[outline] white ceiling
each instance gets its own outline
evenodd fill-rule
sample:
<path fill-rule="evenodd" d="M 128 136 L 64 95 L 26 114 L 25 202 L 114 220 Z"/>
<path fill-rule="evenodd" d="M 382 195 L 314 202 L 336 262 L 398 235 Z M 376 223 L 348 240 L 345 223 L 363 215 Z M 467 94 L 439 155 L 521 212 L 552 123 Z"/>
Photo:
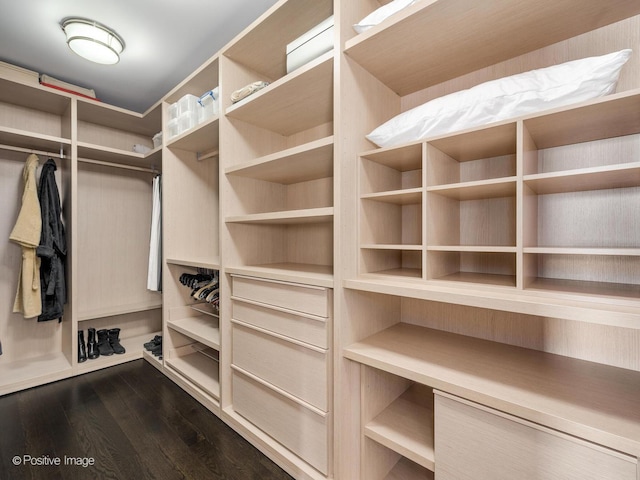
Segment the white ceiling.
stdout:
<path fill-rule="evenodd" d="M 275 3 L 278 0 L 0 0 L 0 60 L 33 70 L 82 87 L 94 89 L 98 98 L 104 102 L 139 112 L 144 112 Z M 110 27 L 124 39 L 126 47 L 118 64 L 109 66 L 91 63 L 74 54 L 67 46 L 59 22 L 68 15 L 93 19 Z"/>

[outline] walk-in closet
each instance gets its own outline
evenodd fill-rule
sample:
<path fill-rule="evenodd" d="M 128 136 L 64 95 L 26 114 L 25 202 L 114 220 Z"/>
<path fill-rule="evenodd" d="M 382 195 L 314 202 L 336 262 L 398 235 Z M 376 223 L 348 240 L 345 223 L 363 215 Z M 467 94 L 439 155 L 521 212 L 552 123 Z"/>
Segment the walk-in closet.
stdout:
<path fill-rule="evenodd" d="M 640 480 L 640 79 L 640 3 L 634 0 L 529 0 L 274 0 L 140 113 L 0 72 L 0 195 L 5 206 L 0 221 L 0 343 L 0 397 L 132 361 L 145 362 L 198 402 L 210 418 L 220 421 L 295 480 L 553 480 Z M 21 246 L 9 239 L 23 201 L 25 166 L 31 154 L 38 157 L 37 177 L 46 161 L 54 163 L 66 235 L 66 300 L 62 320 L 37 321 L 12 311 L 23 260 Z M 96 335 L 124 348 L 93 359 L 81 344 Z M 194 446 L 205 437 L 188 429 L 182 439 Z"/>

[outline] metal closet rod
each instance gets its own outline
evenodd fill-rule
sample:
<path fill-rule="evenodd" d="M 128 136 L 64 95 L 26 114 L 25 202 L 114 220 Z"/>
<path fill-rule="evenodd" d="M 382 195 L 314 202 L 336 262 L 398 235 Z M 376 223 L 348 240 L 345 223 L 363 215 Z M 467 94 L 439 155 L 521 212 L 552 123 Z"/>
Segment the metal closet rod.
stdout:
<path fill-rule="evenodd" d="M 144 172 L 153 173 L 159 173 L 155 167 L 151 168 L 133 166 L 104 161 L 82 158 L 78 158 L 79 162 L 94 164 L 98 165 Z M 5 150 L 23 153 L 41 155 L 63 159 L 67 158 L 61 148 L 61 153 L 55 153 L 48 151 L 12 146 L 10 145 L 0 144 L 0 150 Z"/>

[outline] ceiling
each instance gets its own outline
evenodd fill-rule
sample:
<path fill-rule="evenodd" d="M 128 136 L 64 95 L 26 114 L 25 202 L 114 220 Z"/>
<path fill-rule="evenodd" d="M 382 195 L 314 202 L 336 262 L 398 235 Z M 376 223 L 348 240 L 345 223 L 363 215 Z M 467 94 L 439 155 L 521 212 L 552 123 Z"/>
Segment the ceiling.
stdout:
<path fill-rule="evenodd" d="M 14 0 L 0 0 L 0 60 L 86 88 L 94 89 L 98 98 L 104 102 L 141 113 L 149 108 L 274 4 L 276 0 Z M 69 16 L 85 17 L 107 25 L 121 36 L 127 45 L 117 65 L 101 65 L 92 63 L 74 54 L 67 46 L 59 22 Z"/>

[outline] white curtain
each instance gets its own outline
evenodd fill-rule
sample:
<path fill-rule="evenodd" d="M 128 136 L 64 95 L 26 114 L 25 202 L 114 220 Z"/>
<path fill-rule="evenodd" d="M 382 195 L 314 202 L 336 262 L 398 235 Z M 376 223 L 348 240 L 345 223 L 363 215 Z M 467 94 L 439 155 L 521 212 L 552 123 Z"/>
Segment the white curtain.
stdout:
<path fill-rule="evenodd" d="M 157 175 L 153 180 L 153 197 L 152 216 L 150 242 L 147 288 L 153 291 L 162 291 L 162 249 L 161 226 L 161 176 Z"/>

